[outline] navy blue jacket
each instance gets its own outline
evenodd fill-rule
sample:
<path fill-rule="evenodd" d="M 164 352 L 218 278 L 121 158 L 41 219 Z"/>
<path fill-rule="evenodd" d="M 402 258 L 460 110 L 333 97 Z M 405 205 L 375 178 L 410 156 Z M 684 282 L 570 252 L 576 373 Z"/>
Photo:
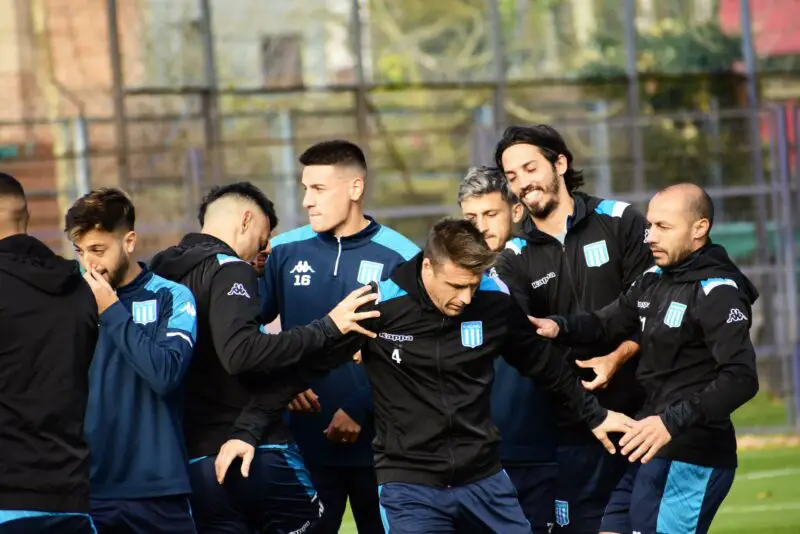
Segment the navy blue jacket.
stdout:
<path fill-rule="evenodd" d="M 263 318 L 268 324 L 280 314 L 282 330 L 310 323 L 325 316 L 350 292 L 370 282 L 386 279 L 397 265 L 417 254 L 420 249 L 407 238 L 367 217 L 369 225 L 357 234 L 339 239 L 330 234 L 318 234 L 306 226 L 281 234 L 272 240 L 272 251 L 266 263 L 264 277 Z M 363 366 L 349 363 L 336 369 L 325 377 L 311 382 L 311 388 L 319 397 L 322 410 L 318 413 L 289 413 L 290 427 L 308 465 L 369 466 L 373 464 L 371 445 L 374 434 L 371 391 Z M 331 443 L 324 434 L 333 416 L 341 408 L 363 428 L 355 444 Z"/>
<path fill-rule="evenodd" d="M 100 315 L 100 335 L 90 370 L 90 391 L 85 423 L 85 431 L 91 454 L 91 497 L 98 499 L 138 499 L 191 493 L 187 471 L 188 460 L 182 432 L 182 381 L 193 354 L 196 332 L 195 300 L 188 288 L 153 274 L 142 265 L 142 271 L 132 282 L 116 290 L 119 300 Z"/>
<path fill-rule="evenodd" d="M 532 378 L 523 376 L 503 358 L 498 358 L 495 362 L 495 377 L 492 387 L 491 400 L 492 418 L 500 433 L 502 439 L 499 448 L 500 457 L 504 465 L 518 465 L 555 462 L 558 437 L 555 417 L 551 400 Z"/>
<path fill-rule="evenodd" d="M 549 396 L 538 386 L 532 378 L 523 376 L 503 358 L 498 358 L 495 362 L 495 376 L 492 388 L 491 400 L 492 418 L 500 433 L 502 439 L 499 448 L 501 459 L 504 465 L 516 465 L 556 462 L 557 434 L 556 420 Z M 497 277 L 496 269 L 491 268 L 488 277 Z"/>

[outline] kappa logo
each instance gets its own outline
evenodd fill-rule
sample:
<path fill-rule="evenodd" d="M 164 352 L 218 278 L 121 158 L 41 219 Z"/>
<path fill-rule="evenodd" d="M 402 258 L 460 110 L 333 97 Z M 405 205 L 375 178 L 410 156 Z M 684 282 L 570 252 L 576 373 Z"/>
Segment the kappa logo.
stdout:
<path fill-rule="evenodd" d="M 650 231 L 650 229 L 648 228 L 644 230 L 644 238 L 643 243 L 647 243 Z"/>
<path fill-rule="evenodd" d="M 560 500 L 555 500 L 555 518 L 556 524 L 562 527 L 566 526 L 570 523 L 569 512 L 569 502 Z"/>
<path fill-rule="evenodd" d="M 727 318 L 726 324 L 744 321 L 748 320 L 747 316 L 740 310 L 737 308 L 732 308 L 729 313 L 728 320 Z"/>
<path fill-rule="evenodd" d="M 589 267 L 599 267 L 609 262 L 609 255 L 605 239 L 600 241 L 585 245 L 583 248 L 586 264 Z"/>
<path fill-rule="evenodd" d="M 314 269 L 310 266 L 308 261 L 304 260 L 300 260 L 292 269 L 289 274 L 304 274 L 315 273 Z"/>
<path fill-rule="evenodd" d="M 395 334 L 384 332 L 380 332 L 378 335 L 379 337 L 388 341 L 399 343 L 408 342 L 414 342 L 414 335 Z"/>
<path fill-rule="evenodd" d="M 483 334 L 482 321 L 470 321 L 461 323 L 461 339 L 463 347 L 471 348 L 475 348 L 483 344 Z"/>
<path fill-rule="evenodd" d="M 132 302 L 131 313 L 134 323 L 145 325 L 156 322 L 157 318 L 158 310 L 157 300 L 147 300 L 149 301 Z"/>
<path fill-rule="evenodd" d="M 229 296 L 243 296 L 250 299 L 250 295 L 245 288 L 241 283 L 234 283 L 230 291 L 226 294 Z"/>
<path fill-rule="evenodd" d="M 304 260 L 299 260 L 289 273 L 294 275 L 294 286 L 311 286 L 311 279 L 310 274 L 315 273 L 314 269 L 310 265 L 308 261 Z"/>
<path fill-rule="evenodd" d="M 650 302 L 644 301 L 637 301 L 637 307 L 640 309 L 648 309 L 650 306 Z"/>
<path fill-rule="evenodd" d="M 556 278 L 556 274 L 553 272 L 549 272 L 543 277 L 539 279 L 532 282 L 531 285 L 534 290 L 545 285 L 552 279 Z"/>
<path fill-rule="evenodd" d="M 186 302 L 182 309 L 182 311 L 191 317 L 196 317 L 196 310 L 194 306 L 191 302 Z"/>

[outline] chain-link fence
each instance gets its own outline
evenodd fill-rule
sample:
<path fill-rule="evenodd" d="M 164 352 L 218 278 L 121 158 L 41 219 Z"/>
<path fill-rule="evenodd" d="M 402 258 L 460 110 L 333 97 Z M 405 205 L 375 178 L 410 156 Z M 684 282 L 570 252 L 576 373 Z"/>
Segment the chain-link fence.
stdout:
<path fill-rule="evenodd" d="M 508 124 L 551 123 L 562 131 L 586 175 L 588 191 L 631 201 L 641 208 L 652 193 L 666 184 L 687 180 L 707 186 L 718 206 L 714 237 L 725 244 L 761 288 L 754 329 L 765 391 L 776 400 L 777 422 L 795 425 L 800 377 L 797 349 L 797 239 L 800 223 L 800 39 L 794 21 L 800 18 L 800 2 L 791 0 L 449 0 L 309 0 L 0 0 L 0 156 L 0 170 L 20 176 L 30 194 L 34 233 L 65 254 L 72 253 L 61 232 L 63 212 L 80 193 L 102 185 L 122 186 L 137 203 L 141 253 L 145 258 L 196 227 L 196 205 L 214 183 L 251 180 L 276 199 L 282 231 L 304 223 L 297 156 L 314 141 L 346 137 L 364 147 L 370 165 L 366 200 L 371 214 L 420 243 L 434 220 L 455 212 L 454 191 L 469 165 L 492 162 L 497 134 Z"/>

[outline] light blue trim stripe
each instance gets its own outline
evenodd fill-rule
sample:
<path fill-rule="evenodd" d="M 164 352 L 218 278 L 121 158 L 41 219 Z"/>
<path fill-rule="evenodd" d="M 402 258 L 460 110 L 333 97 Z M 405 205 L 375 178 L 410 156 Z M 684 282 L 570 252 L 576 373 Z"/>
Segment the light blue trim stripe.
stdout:
<path fill-rule="evenodd" d="M 399 287 L 395 282 L 390 279 L 378 283 L 379 302 L 383 302 L 404 296 L 408 293 Z"/>
<path fill-rule="evenodd" d="M 216 257 L 218 261 L 219 265 L 224 265 L 229 263 L 242 262 L 244 261 L 240 258 L 225 254 L 217 254 Z"/>
<path fill-rule="evenodd" d="M 682 533 L 691 534 L 696 532 L 702 506 L 710 478 L 713 472 L 713 468 L 700 466 L 673 460 L 670 466 L 663 495 L 659 509 L 657 521 L 657 531 L 667 533 Z"/>
<path fill-rule="evenodd" d="M 186 287 L 182 285 L 163 278 L 157 275 L 153 275 L 145 285 L 144 289 L 156 294 L 163 289 L 168 291 L 171 296 L 171 308 L 167 328 L 178 330 L 189 333 L 191 337 L 191 345 L 196 341 L 196 313 L 195 300 L 190 290 Z"/>
<path fill-rule="evenodd" d="M 507 286 L 501 279 L 484 275 L 481 280 L 479 287 L 479 291 L 488 291 L 501 292 L 509 295 L 510 292 Z"/>
<path fill-rule="evenodd" d="M 373 236 L 372 241 L 391 250 L 396 251 L 404 260 L 408 261 L 419 253 L 420 249 L 417 245 L 401 234 L 392 229 L 385 226 L 381 226 L 380 230 Z"/>
<path fill-rule="evenodd" d="M 37 511 L 15 510 L 0 510 L 0 524 L 6 523 L 19 520 L 50 517 L 55 518 L 61 517 L 65 518 L 70 517 L 80 517 L 85 518 L 88 520 L 94 534 L 98 534 L 93 521 L 90 515 L 82 513 L 62 513 Z"/>
<path fill-rule="evenodd" d="M 311 239 L 316 237 L 317 233 L 312 230 L 310 225 L 306 225 L 280 234 L 272 239 L 271 244 L 272 248 L 282 245 Z"/>
<path fill-rule="evenodd" d="M 383 526 L 386 534 L 390 534 L 390 529 L 387 512 L 384 507 L 380 501 L 381 494 L 383 489 L 383 485 L 379 485 L 378 488 L 380 514 Z"/>
<path fill-rule="evenodd" d="M 308 496 L 313 498 L 317 493 L 310 479 L 309 473 L 305 466 L 302 458 L 296 446 L 280 445 L 265 445 L 258 448 L 268 448 L 281 450 L 289 466 L 293 468 L 298 479 L 305 489 Z"/>

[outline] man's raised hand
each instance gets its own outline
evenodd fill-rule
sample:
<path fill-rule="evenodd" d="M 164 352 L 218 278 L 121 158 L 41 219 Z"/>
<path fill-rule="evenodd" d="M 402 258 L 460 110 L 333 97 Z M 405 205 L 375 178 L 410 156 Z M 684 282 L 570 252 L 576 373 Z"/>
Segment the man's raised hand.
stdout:
<path fill-rule="evenodd" d="M 636 422 L 636 421 L 623 414 L 609 410 L 607 415 L 603 422 L 598 426 L 592 429 L 593 434 L 604 446 L 608 450 L 611 455 L 616 452 L 614 445 L 609 438 L 607 434 L 612 432 L 623 433 L 628 432 Z"/>
<path fill-rule="evenodd" d="M 528 318 L 531 323 L 536 329 L 536 333 L 540 336 L 551 339 L 556 338 L 560 329 L 557 323 L 551 319 L 539 318 L 528 316 Z"/>
<path fill-rule="evenodd" d="M 376 318 L 380 316 L 380 312 L 376 310 L 361 312 L 355 311 L 365 304 L 378 300 L 378 294 L 372 291 L 372 286 L 367 285 L 353 291 L 328 314 L 343 335 L 352 332 L 357 332 L 371 338 L 376 338 L 377 334 L 364 328 L 358 324 L 361 321 Z"/>

